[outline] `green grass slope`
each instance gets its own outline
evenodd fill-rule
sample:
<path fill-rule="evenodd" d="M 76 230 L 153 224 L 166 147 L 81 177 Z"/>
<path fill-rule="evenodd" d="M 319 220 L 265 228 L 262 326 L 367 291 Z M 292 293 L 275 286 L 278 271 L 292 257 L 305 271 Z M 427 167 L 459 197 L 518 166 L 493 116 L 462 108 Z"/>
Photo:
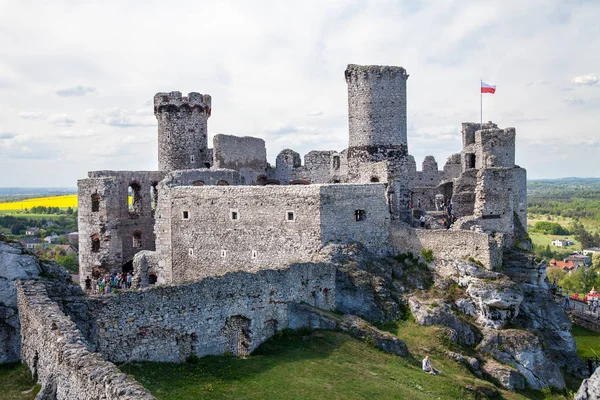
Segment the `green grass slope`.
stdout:
<path fill-rule="evenodd" d="M 0 398 L 6 400 L 33 400 L 41 388 L 32 380 L 30 371 L 24 364 L 18 363 L 14 363 L 12 364 L 0 364 Z"/>
<path fill-rule="evenodd" d="M 283 334 L 265 343 L 247 359 L 224 356 L 211 356 L 183 364 L 157 363 L 128 363 L 120 366 L 123 371 L 132 375 L 160 400 L 223 399 L 463 399 L 475 398 L 474 394 L 464 387 L 494 387 L 491 383 L 478 378 L 462 365 L 446 357 L 445 353 L 449 348 L 443 345 L 442 330 L 434 327 L 420 327 L 411 321 L 384 327 L 405 339 L 414 358 L 408 360 L 379 351 L 367 343 L 359 341 L 343 333 L 332 331 L 320 331 L 303 334 Z M 566 399 L 564 395 L 538 392 L 517 393 L 501 390 L 502 399 L 544 398 L 549 399 Z M 421 371 L 421 359 L 425 354 L 429 354 L 435 367 L 444 370 L 442 376 L 431 376 Z"/>

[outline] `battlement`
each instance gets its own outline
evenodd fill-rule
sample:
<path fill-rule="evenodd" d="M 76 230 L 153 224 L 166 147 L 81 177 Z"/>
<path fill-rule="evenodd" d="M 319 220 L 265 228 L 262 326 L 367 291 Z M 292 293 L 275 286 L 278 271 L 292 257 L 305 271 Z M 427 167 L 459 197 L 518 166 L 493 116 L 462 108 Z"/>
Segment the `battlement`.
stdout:
<path fill-rule="evenodd" d="M 345 71 L 345 77 L 347 84 L 353 79 L 372 77 L 377 78 L 385 77 L 394 78 L 399 76 L 406 80 L 407 80 L 409 76 L 403 67 L 395 66 L 366 65 L 349 64 Z"/>
<path fill-rule="evenodd" d="M 182 95 L 181 92 L 173 91 L 168 93 L 164 92 L 156 93 L 154 97 L 154 111 L 155 115 L 165 111 L 171 112 L 172 111 L 178 111 L 182 108 L 188 107 L 186 108 L 193 110 L 199 110 L 200 112 L 204 112 L 210 116 L 211 112 L 211 96 L 206 94 L 202 94 L 195 92 L 190 92 L 187 97 Z"/>

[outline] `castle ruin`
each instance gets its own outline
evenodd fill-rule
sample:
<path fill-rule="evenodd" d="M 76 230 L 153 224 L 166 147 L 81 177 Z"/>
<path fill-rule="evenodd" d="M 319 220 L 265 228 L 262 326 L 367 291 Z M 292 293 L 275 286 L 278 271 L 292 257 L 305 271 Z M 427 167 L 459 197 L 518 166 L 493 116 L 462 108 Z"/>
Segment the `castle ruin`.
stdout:
<path fill-rule="evenodd" d="M 208 147 L 207 134 L 212 104 L 210 95 L 191 93 L 185 98 L 180 92 L 157 93 L 154 98 L 154 112 L 158 122 L 158 171 L 94 171 L 78 182 L 81 283 L 86 277 L 133 270 L 137 285 L 173 283 L 196 280 L 233 271 L 255 272 L 261 269 L 281 268 L 293 262 L 318 261 L 322 259 L 321 251 L 327 244 L 359 242 L 374 253 L 418 251 L 423 248 L 477 258 L 490 269 L 500 264 L 502 249 L 514 245 L 515 230 L 526 226 L 526 171 L 515 165 L 515 128 L 500 129 L 496 124 L 462 123 L 463 151 L 449 156 L 442 170 L 432 156 L 425 157 L 420 172 L 408 150 L 407 135 L 407 71 L 402 67 L 349 65 L 344 73 L 348 88 L 349 145 L 344 151 L 310 151 L 303 159 L 292 149 L 281 150 L 274 166 L 268 164 L 264 140 L 257 138 L 215 134 L 212 148 Z M 451 200 L 456 219 L 450 229 L 443 229 L 438 222 L 443 215 L 439 204 Z M 427 229 L 418 229 L 418 217 L 427 216 Z"/>

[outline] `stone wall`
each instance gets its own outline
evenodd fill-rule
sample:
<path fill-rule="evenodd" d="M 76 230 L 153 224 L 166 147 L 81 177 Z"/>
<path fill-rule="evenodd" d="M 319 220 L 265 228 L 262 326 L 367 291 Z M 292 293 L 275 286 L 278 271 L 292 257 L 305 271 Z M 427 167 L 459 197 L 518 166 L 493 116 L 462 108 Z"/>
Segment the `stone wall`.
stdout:
<path fill-rule="evenodd" d="M 198 169 L 190 170 L 174 171 L 166 175 L 164 180 L 161 181 L 158 186 L 158 202 L 156 212 L 156 221 L 154 229 L 156 240 L 156 249 L 159 254 L 158 258 L 159 262 L 150 273 L 155 272 L 159 283 L 163 283 L 172 282 L 172 246 L 171 223 L 171 188 L 178 186 L 218 186 L 241 185 L 241 178 L 239 172 L 227 169 Z"/>
<path fill-rule="evenodd" d="M 477 158 L 476 168 L 500 167 L 511 168 L 515 166 L 515 140 L 516 132 L 515 128 L 507 128 L 505 129 L 490 129 L 478 130 L 475 135 L 475 144 L 477 148 L 476 154 Z"/>
<path fill-rule="evenodd" d="M 349 133 L 349 147 L 400 145 L 406 145 L 407 141 L 406 92 L 406 83 L 408 75 L 403 67 L 381 66 L 365 66 L 349 64 L 345 72 L 345 76 L 348 87 Z"/>
<path fill-rule="evenodd" d="M 381 184 L 353 185 L 340 184 L 335 185 L 248 186 L 176 187 L 163 191 L 169 200 L 162 201 L 169 209 L 160 211 L 157 227 L 159 262 L 159 283 L 195 280 L 236 270 L 255 271 L 265 268 L 279 268 L 295 261 L 308 261 L 321 259 L 319 253 L 324 245 L 331 242 L 346 243 L 352 241 L 362 241 L 370 251 L 380 252 L 388 237 L 389 211 L 385 196 L 385 187 Z"/>
<path fill-rule="evenodd" d="M 241 137 L 219 134 L 214 136 L 213 141 L 213 168 L 233 169 L 240 172 L 243 178 L 243 182 L 248 185 L 257 183 L 257 178 L 262 175 L 265 175 L 267 166 L 266 147 L 263 139 L 251 137 Z"/>
<path fill-rule="evenodd" d="M 288 327 L 292 303 L 304 303 L 324 309 L 333 309 L 335 305 L 335 268 L 327 264 L 297 264 L 285 269 L 261 271 L 255 274 L 243 272 L 230 273 L 220 278 L 208 278 L 196 283 L 173 286 L 159 286 L 139 291 L 124 292 L 117 295 L 91 299 L 90 309 L 97 323 L 94 341 L 99 351 L 115 362 L 133 360 L 182 362 L 189 356 L 221 355 L 225 352 L 236 355 L 246 355 L 279 330 Z"/>
<path fill-rule="evenodd" d="M 181 93 L 175 91 L 168 93 L 157 93 L 154 97 L 154 113 L 158 122 L 158 160 L 159 170 L 167 172 L 175 170 L 203 168 L 211 165 L 208 157 L 207 130 L 207 121 L 211 114 L 211 96 L 192 92 L 186 97 L 182 97 Z"/>
<path fill-rule="evenodd" d="M 126 264 L 131 263 L 136 252 L 155 249 L 154 224 L 154 215 L 158 200 L 157 184 L 162 179 L 165 173 L 148 171 L 95 171 L 88 174 L 89 178 L 78 181 L 78 215 L 80 282 L 82 286 L 87 276 L 99 276 L 106 273 L 121 272 Z M 132 187 L 132 207 L 128 203 L 128 188 Z"/>
<path fill-rule="evenodd" d="M 435 258 L 444 259 L 466 259 L 470 257 L 481 262 L 488 269 L 493 269 L 502 265 L 502 244 L 500 239 L 496 240 L 485 233 L 476 232 L 465 230 L 436 230 L 416 229 L 403 225 L 392 225 L 390 232 L 390 242 L 395 251 L 402 253 L 411 252 L 418 256 L 422 249 L 431 249 Z"/>
<path fill-rule="evenodd" d="M 80 399 L 149 400 L 154 398 L 149 392 L 133 379 L 120 372 L 115 365 L 107 361 L 99 354 L 90 352 L 86 341 L 74 322 L 62 312 L 57 303 L 48 296 L 45 285 L 42 281 L 20 281 L 17 286 L 17 296 L 21 327 L 22 345 L 21 358 L 29 367 L 35 380 L 43 387 L 36 398 L 64 400 Z"/>

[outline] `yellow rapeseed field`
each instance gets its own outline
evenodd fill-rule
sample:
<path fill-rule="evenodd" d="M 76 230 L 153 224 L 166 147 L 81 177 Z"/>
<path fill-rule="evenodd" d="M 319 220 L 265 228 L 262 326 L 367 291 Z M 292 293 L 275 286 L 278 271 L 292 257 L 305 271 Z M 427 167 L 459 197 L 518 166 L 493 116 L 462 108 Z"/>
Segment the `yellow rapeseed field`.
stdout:
<path fill-rule="evenodd" d="M 78 205 L 77 198 L 77 194 L 70 194 L 72 195 L 53 196 L 47 197 L 33 198 L 20 201 L 4 203 L 0 203 L 0 211 L 11 211 L 22 210 L 26 208 L 30 209 L 31 207 L 40 206 L 53 207 L 66 208 L 71 207 L 76 209 Z"/>

